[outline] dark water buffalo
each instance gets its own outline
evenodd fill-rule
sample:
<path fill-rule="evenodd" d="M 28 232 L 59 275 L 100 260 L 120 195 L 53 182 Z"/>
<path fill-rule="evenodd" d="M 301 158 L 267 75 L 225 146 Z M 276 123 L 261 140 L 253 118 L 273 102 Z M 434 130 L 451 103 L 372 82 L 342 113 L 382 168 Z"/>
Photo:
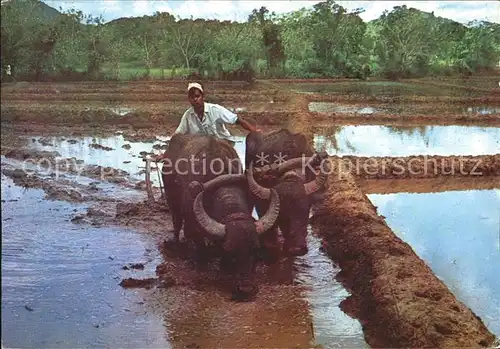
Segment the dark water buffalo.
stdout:
<path fill-rule="evenodd" d="M 274 227 L 262 237 L 262 244 L 267 253 L 267 257 L 272 261 L 277 259 L 279 251 L 277 228 L 279 227 L 284 238 L 283 252 L 289 256 L 298 256 L 306 254 L 308 250 L 306 240 L 310 208 L 315 199 L 315 195 L 320 194 L 331 168 L 327 166 L 316 176 L 315 168 L 326 155 L 316 153 L 303 134 L 294 134 L 284 128 L 267 134 L 252 132 L 246 137 L 246 152 L 245 163 L 247 170 L 249 187 L 255 199 L 256 208 L 259 216 L 266 212 L 271 191 L 269 188 L 273 188 L 278 192 L 280 200 L 280 210 L 278 219 Z M 263 171 L 271 166 L 271 170 Z M 259 172 L 266 176 L 258 176 Z"/>
<path fill-rule="evenodd" d="M 242 165 L 237 153 L 229 143 L 209 136 L 193 135 L 175 135 L 171 140 L 167 152 L 168 158 L 163 166 L 162 175 L 167 194 L 167 200 L 172 212 L 176 241 L 183 224 L 186 241 L 196 244 L 196 258 L 200 264 L 207 260 L 206 240 L 211 241 L 221 252 L 221 266 L 232 266 L 233 271 L 237 276 L 235 281 L 234 296 L 240 299 L 246 299 L 256 294 L 257 288 L 254 279 L 254 274 L 259 246 L 259 235 L 272 228 L 278 216 L 280 203 L 278 194 L 274 191 L 270 194 L 268 203 L 269 209 L 257 222 L 252 216 L 253 207 L 245 175 L 242 171 Z"/>

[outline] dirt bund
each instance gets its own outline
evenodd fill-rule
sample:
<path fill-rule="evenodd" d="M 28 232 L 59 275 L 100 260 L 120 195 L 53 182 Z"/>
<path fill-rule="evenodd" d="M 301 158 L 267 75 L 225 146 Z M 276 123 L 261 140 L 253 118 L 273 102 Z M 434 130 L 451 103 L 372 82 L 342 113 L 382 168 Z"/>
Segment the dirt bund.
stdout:
<path fill-rule="evenodd" d="M 8 106 L 2 108 L 2 122 L 26 122 L 31 121 L 35 122 L 66 123 L 71 122 L 73 123 L 128 124 L 136 126 L 157 124 L 158 125 L 168 125 L 177 127 L 183 113 L 188 108 L 184 107 L 174 111 L 167 112 L 163 111 L 148 110 L 132 111 L 124 115 L 120 115 L 110 110 L 103 109 L 87 110 L 78 109 L 72 110 L 64 109 L 60 109 L 49 106 L 42 108 L 32 108 Z M 283 111 L 261 112 L 242 111 L 237 113 L 241 117 L 254 119 L 259 125 L 281 125 L 286 122 L 294 111 Z"/>
<path fill-rule="evenodd" d="M 330 95 L 312 94 L 307 94 L 307 99 L 311 102 L 335 102 L 364 103 L 368 102 L 379 103 L 389 103 L 410 104 L 425 103 L 442 104 L 440 103 L 471 105 L 500 104 L 500 93 L 496 92 L 484 97 L 452 96 L 427 96 L 411 95 L 389 96 L 354 94 L 334 94 Z"/>
<path fill-rule="evenodd" d="M 424 155 L 401 157 L 372 157 L 350 156 L 331 156 L 330 159 L 338 170 L 337 174 L 343 178 L 345 173 L 340 171 L 349 171 L 349 176 L 362 179 L 412 179 L 446 177 L 500 177 L 500 153 L 493 155 L 463 156 L 446 156 Z"/>
<path fill-rule="evenodd" d="M 315 127 L 320 128 L 327 126 L 331 126 L 332 122 L 344 124 L 380 124 L 382 125 L 400 123 L 407 126 L 412 124 L 419 125 L 439 124 L 442 125 L 457 125 L 461 124 L 468 125 L 477 125 L 500 126 L 500 114 L 482 114 L 478 113 L 474 114 L 441 113 L 431 114 L 417 114 L 405 115 L 386 113 L 377 113 L 377 115 L 365 115 L 341 113 L 332 113 L 310 112 L 311 117 L 324 125 L 319 124 Z"/>
<path fill-rule="evenodd" d="M 361 189 L 363 193 L 370 194 L 414 193 L 431 193 L 453 191 L 478 190 L 491 190 L 500 188 L 500 182 L 496 176 L 492 176 L 486 177 L 482 176 L 476 177 L 458 177 L 442 176 L 437 178 L 407 179 L 366 179 L 356 178 L 356 182 Z"/>
<path fill-rule="evenodd" d="M 416 79 L 410 79 L 405 81 L 406 82 L 416 84 L 420 84 L 430 86 L 442 87 L 447 88 L 451 88 L 459 90 L 472 91 L 482 92 L 486 93 L 491 94 L 499 93 L 498 87 L 496 83 L 498 79 L 495 79 L 495 87 L 489 88 L 484 88 L 473 86 L 468 86 L 457 84 L 452 84 L 440 81 L 424 80 L 423 81 Z"/>
<path fill-rule="evenodd" d="M 395 235 L 357 184 L 349 170 L 339 166 L 335 169 L 343 173 L 332 173 L 328 181 L 325 199 L 314 210 L 313 228 L 322 239 L 324 248 L 331 258 L 338 263 L 342 271 L 336 276 L 352 295 L 342 302 L 341 307 L 347 313 L 361 321 L 368 345 L 374 347 L 486 347 L 492 344 L 495 339 L 494 335 L 487 329 L 481 319 L 455 297 L 443 282 L 439 280 L 423 260 L 418 257 L 410 246 Z M 308 119 L 306 109 L 291 126 L 291 130 L 303 132 L 312 140 L 313 134 L 311 125 Z M 307 105 L 306 97 L 297 97 L 297 105 Z"/>

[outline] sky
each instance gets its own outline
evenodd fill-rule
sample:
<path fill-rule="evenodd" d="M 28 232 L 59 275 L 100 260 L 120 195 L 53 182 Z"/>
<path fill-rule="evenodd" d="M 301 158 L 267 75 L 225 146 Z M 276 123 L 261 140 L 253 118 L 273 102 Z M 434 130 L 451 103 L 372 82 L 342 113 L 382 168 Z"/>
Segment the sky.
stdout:
<path fill-rule="evenodd" d="M 297 10 L 303 7 L 309 8 L 320 1 L 312 0 L 308 1 L 300 0 L 276 0 L 272 1 L 258 0 L 207 0 L 203 1 L 187 0 L 75 0 L 71 1 L 53 0 L 41 0 L 47 4 L 59 10 L 59 6 L 64 10 L 74 8 L 81 11 L 85 14 L 96 16 L 102 15 L 105 21 L 108 21 L 122 17 L 135 17 L 152 14 L 157 11 L 170 13 L 181 18 L 198 18 L 245 21 L 253 9 L 265 6 L 271 11 L 282 13 Z M 435 15 L 451 19 L 465 24 L 472 20 L 484 20 L 500 24 L 500 1 L 496 0 L 488 1 L 372 1 L 336 1 L 347 9 L 364 8 L 365 12 L 361 16 L 363 20 L 368 21 L 378 18 L 386 10 L 390 10 L 395 6 L 405 5 L 429 12 L 434 11 Z"/>

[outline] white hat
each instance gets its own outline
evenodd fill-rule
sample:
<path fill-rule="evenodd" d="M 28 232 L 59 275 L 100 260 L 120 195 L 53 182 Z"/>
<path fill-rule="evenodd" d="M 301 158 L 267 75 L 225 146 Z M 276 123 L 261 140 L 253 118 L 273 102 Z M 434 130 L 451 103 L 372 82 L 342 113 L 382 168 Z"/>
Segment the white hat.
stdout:
<path fill-rule="evenodd" d="M 202 84 L 196 83 L 189 83 L 188 86 L 187 91 L 189 92 L 192 88 L 196 88 L 200 90 L 203 94 L 203 89 L 201 85 Z"/>

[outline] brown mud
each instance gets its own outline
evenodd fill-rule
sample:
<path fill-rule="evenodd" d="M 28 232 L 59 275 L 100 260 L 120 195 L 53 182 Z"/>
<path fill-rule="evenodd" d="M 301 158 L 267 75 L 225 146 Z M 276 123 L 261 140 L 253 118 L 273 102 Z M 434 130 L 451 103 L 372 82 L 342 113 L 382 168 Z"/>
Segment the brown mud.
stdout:
<path fill-rule="evenodd" d="M 375 115 L 366 115 L 342 113 L 330 113 L 310 112 L 310 117 L 320 123 L 317 127 L 321 128 L 333 122 L 337 124 L 369 124 L 392 125 L 396 124 L 407 125 L 428 125 L 432 124 L 445 125 L 469 125 L 500 126 L 500 114 L 479 114 L 481 113 L 461 114 L 444 113 L 418 114 L 414 113 L 410 115 L 404 115 L 400 114 L 379 112 Z"/>
<path fill-rule="evenodd" d="M 357 178 L 366 179 L 412 179 L 446 177 L 479 177 L 484 178 L 493 177 L 500 178 L 500 153 L 493 155 L 463 156 L 445 156 L 423 155 L 400 157 L 391 157 L 331 156 L 330 159 L 334 164 L 334 168 L 346 170 L 352 175 Z M 342 178 L 344 172 L 336 172 Z"/>
<path fill-rule="evenodd" d="M 496 176 L 487 177 L 481 176 L 474 177 L 468 176 L 453 177 L 449 176 L 439 176 L 441 177 L 418 179 L 419 178 L 401 179 L 368 179 L 356 178 L 356 181 L 362 192 L 366 194 L 380 194 L 403 193 L 420 193 L 443 192 L 454 191 L 477 190 L 485 190 L 500 189 L 500 179 Z"/>
<path fill-rule="evenodd" d="M 337 277 L 352 294 L 341 305 L 344 310 L 361 321 L 367 343 L 373 347 L 490 347 L 496 338 L 486 327 L 481 319 L 462 303 L 458 301 L 448 288 L 416 254 L 410 246 L 395 235 L 375 207 L 361 190 L 349 170 L 338 164 L 329 178 L 324 200 L 314 208 L 313 228 L 323 239 L 323 246 L 334 261 L 338 262 L 342 270 Z M 305 133 L 312 139 L 314 133 L 306 107 L 309 96 L 299 97 L 297 103 L 303 106 L 304 111 L 293 125 L 293 130 Z M 491 162 L 496 163 L 497 157 Z"/>
<path fill-rule="evenodd" d="M 103 83 L 32 83 L 2 84 L 2 123 L 7 122 L 67 123 L 105 125 L 132 125 L 137 128 L 163 127 L 168 131 L 175 129 L 184 110 L 189 107 L 184 91 L 186 82 L 182 81 Z M 435 106 L 439 111 L 427 113 L 378 113 L 367 116 L 345 113 L 309 113 L 308 116 L 318 122 L 352 123 L 404 123 L 423 124 L 427 123 L 500 125 L 500 114 L 461 113 L 446 111 L 445 107 L 453 105 L 500 105 L 500 92 L 495 90 L 481 97 L 457 96 L 369 96 L 357 93 L 341 94 L 300 94 L 307 96 L 308 103 L 316 101 L 358 104 L 370 102 L 372 106 L 399 104 L 407 105 L 411 111 L 412 105 Z M 294 107 L 297 94 L 289 92 L 273 79 L 252 84 L 204 82 L 207 90 L 207 101 L 246 108 L 237 114 L 255 120 L 259 125 L 282 126 L 298 118 L 300 110 Z M 123 115 L 106 107 L 112 105 L 117 109 L 125 104 L 131 109 Z M 332 79 L 338 82 L 346 79 Z M 280 107 L 273 107 L 274 103 Z"/>
<path fill-rule="evenodd" d="M 483 105 L 487 104 L 500 105 L 500 92 L 495 92 L 490 95 L 481 97 L 446 96 L 437 96 L 433 97 L 427 96 L 415 96 L 411 95 L 407 96 L 373 96 L 360 94 L 336 95 L 306 94 L 310 102 L 335 102 L 364 103 L 368 102 L 379 103 L 400 103 L 415 104 L 426 103 L 441 104 L 443 103 L 463 105 Z"/>

